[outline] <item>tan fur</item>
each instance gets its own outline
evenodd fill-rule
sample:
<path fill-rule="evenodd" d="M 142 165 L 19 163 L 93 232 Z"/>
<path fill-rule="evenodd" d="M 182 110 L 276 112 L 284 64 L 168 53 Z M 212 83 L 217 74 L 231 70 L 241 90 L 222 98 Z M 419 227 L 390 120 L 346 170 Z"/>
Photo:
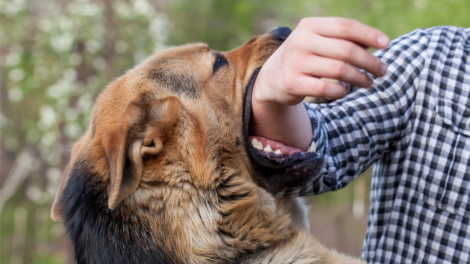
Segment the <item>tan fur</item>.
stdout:
<path fill-rule="evenodd" d="M 214 53 L 206 44 L 195 44 L 174 48 L 151 57 L 108 86 L 97 99 L 88 131 L 75 145 L 52 209 L 52 217 L 57 220 L 63 219 L 61 196 L 70 176 L 71 166 L 78 162 L 85 162 L 104 184 L 108 183 L 108 208 L 138 208 L 136 218 L 147 219 L 153 228 L 156 237 L 164 236 L 168 239 L 162 246 L 174 251 L 174 258 L 183 263 L 227 263 L 235 258 L 244 263 L 363 263 L 327 249 L 308 234 L 305 205 L 297 198 L 275 198 L 255 184 L 251 178 L 252 170 L 243 143 L 242 126 L 243 100 L 246 86 L 254 70 L 262 65 L 279 46 L 269 33 L 250 41 L 239 48 L 223 54 L 229 63 L 213 74 Z M 187 88 L 169 87 L 174 84 L 181 84 Z M 132 170 L 131 176 L 125 174 L 127 169 Z"/>

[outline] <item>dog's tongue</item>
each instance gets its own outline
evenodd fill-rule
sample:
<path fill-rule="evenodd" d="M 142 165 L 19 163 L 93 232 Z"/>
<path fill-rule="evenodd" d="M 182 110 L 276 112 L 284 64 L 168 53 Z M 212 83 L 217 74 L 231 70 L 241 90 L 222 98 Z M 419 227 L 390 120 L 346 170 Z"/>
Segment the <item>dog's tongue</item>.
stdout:
<path fill-rule="evenodd" d="M 266 152 L 273 152 L 276 154 L 289 155 L 287 156 L 293 155 L 293 154 L 302 152 L 302 150 L 288 146 L 285 145 L 279 142 L 262 137 L 256 136 L 250 136 L 250 140 L 252 145 L 256 148 L 260 150 L 262 149 Z"/>

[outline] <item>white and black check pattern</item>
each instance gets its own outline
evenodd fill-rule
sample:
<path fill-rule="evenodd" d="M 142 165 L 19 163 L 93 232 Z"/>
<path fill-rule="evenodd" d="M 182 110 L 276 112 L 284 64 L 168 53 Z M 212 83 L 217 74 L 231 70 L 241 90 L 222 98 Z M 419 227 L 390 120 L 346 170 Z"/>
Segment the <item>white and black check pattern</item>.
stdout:
<path fill-rule="evenodd" d="M 312 122 L 317 152 L 326 157 L 326 163 L 321 177 L 301 189 L 288 189 L 278 195 L 291 196 L 303 196 L 341 189 L 373 164 L 374 168 L 370 195 L 371 205 L 368 223 L 368 232 L 364 242 L 362 258 L 371 263 L 470 263 L 470 29 L 451 27 L 438 27 L 430 29 L 420 29 L 394 40 L 388 49 L 379 51 L 374 54 L 388 65 L 388 74 L 381 78 L 376 78 L 372 89 L 355 89 L 346 97 L 330 104 L 306 105 Z"/>

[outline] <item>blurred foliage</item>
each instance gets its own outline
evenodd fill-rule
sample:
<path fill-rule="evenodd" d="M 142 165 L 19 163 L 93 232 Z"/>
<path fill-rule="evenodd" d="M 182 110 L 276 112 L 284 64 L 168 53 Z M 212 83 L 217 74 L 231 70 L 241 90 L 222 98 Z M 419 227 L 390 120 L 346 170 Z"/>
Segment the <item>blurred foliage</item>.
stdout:
<path fill-rule="evenodd" d="M 303 16 L 342 16 L 356 19 L 363 23 L 379 28 L 393 38 L 418 28 L 441 25 L 470 26 L 470 0 L 297 0 L 157 0 L 0 0 L 0 136 L 0 189 L 13 187 L 0 195 L 0 263 L 62 263 L 71 262 L 68 244 L 61 224 L 52 222 L 49 217 L 49 209 L 63 169 L 69 157 L 70 146 L 86 129 L 94 100 L 101 90 L 111 81 L 152 53 L 160 51 L 167 45 L 176 45 L 197 41 L 208 42 L 214 49 L 227 50 L 238 46 L 253 36 L 282 25 L 294 28 Z M 315 197 L 315 202 L 328 208 L 335 204 L 341 203 L 354 208 L 352 200 L 357 200 L 358 186 L 364 185 L 354 183 L 344 191 Z"/>
<path fill-rule="evenodd" d="M 235 1 L 231 0 L 200 0 L 198 1 L 192 0 L 186 1 L 179 1 L 175 4 L 171 5 L 167 13 L 172 24 L 168 44 L 175 45 L 191 42 L 202 41 L 210 44 L 212 48 L 220 50 L 228 50 L 240 45 L 255 35 L 261 34 L 275 27 L 280 23 L 280 20 L 289 16 L 296 17 L 295 12 L 287 12 L 287 7 L 291 6 L 290 1 L 276 0 L 267 1 L 263 0 L 239 0 Z"/>
<path fill-rule="evenodd" d="M 146 0 L 128 2 L 122 1 L 114 1 L 107 3 L 83 0 L 70 1 L 59 4 L 55 1 L 33 1 L 15 0 L 8 3 L 2 0 L 0 8 L 1 12 L 2 87 L 6 86 L 5 97 L 2 97 L 2 140 L 8 150 L 15 151 L 23 148 L 28 144 L 36 144 L 51 151 L 43 155 L 51 165 L 59 165 L 60 159 L 54 146 L 60 138 L 59 133 L 63 131 L 67 141 L 76 140 L 83 132 L 83 128 L 87 126 L 94 97 L 109 81 L 163 46 L 165 40 L 164 21 Z"/>
<path fill-rule="evenodd" d="M 451 25 L 463 27 L 470 27 L 470 0 L 395 0 L 391 1 L 381 0 L 292 0 L 288 1 L 276 0 L 267 1 L 263 0 L 184 0 L 171 5 L 167 13 L 172 24 L 169 37 L 169 44 L 174 45 L 190 42 L 200 41 L 208 43 L 215 49 L 228 50 L 240 45 L 255 35 L 261 34 L 278 26 L 290 26 L 293 30 L 302 17 L 319 16 L 334 16 L 351 18 L 379 29 L 386 33 L 392 39 L 418 28 L 426 28 L 441 25 Z"/>
<path fill-rule="evenodd" d="M 333 0 L 319 0 L 319 1 L 310 1 L 311 6 L 316 2 L 321 8 L 323 13 L 332 16 L 346 17 L 355 19 L 363 23 L 377 28 L 388 34 L 391 39 L 412 31 L 417 28 L 425 28 L 443 25 L 450 25 L 462 27 L 470 27 L 470 1 L 466 0 L 395 0 L 391 1 L 363 0 L 343 0 L 339 1 Z"/>
<path fill-rule="evenodd" d="M 59 237 L 46 227 L 50 225 L 49 210 L 57 188 L 61 173 L 68 159 L 71 143 L 78 139 L 87 127 L 94 99 L 107 83 L 151 54 L 162 49 L 166 38 L 167 21 L 164 14 L 156 11 L 154 4 L 146 0 L 114 1 L 72 0 L 68 1 L 40 0 L 16 0 L 10 1 L 0 0 L 1 89 L 1 109 L 0 122 L 2 161 L 2 189 L 9 187 L 0 194 L 1 230 L 0 262 L 34 263 L 33 261 L 53 262 L 48 256 L 49 252 L 34 251 L 36 244 L 54 242 Z M 43 238 L 38 237 L 40 227 L 34 220 L 39 211 L 44 230 Z M 15 194 L 12 188 L 18 191 L 2 211 L 2 205 L 9 197 L 5 193 Z M 19 157 L 32 157 L 36 162 L 27 162 Z M 25 174 L 29 175 L 24 181 L 14 181 Z M 19 166 L 11 166 L 10 161 L 20 162 Z M 23 167 L 34 167 L 27 170 Z"/>

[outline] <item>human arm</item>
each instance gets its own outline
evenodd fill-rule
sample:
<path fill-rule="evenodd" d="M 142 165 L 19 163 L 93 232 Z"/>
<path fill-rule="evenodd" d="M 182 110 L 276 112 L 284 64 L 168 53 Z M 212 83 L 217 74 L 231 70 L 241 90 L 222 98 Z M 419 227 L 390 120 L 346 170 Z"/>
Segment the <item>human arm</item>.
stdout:
<path fill-rule="evenodd" d="M 401 160 L 409 149 L 419 109 L 416 105 L 418 91 L 426 87 L 425 83 L 430 80 L 425 77 L 427 66 L 429 38 L 424 30 L 417 30 L 393 41 L 386 50 L 378 50 L 373 54 L 388 65 L 388 73 L 382 77 L 369 76 L 375 79 L 372 87 L 368 89 L 353 87 L 348 95 L 329 104 L 304 104 L 309 114 L 313 132 L 313 137 L 312 141 L 316 143 L 316 153 L 324 158 L 324 166 L 319 177 L 315 179 L 307 186 L 295 189 L 286 189 L 277 195 L 293 196 L 317 194 L 342 188 L 377 161 L 385 164 L 389 171 L 380 172 L 379 174 L 388 175 L 393 172 L 401 176 L 400 167 L 407 162 Z M 376 168 L 384 168 L 382 165 Z"/>
<path fill-rule="evenodd" d="M 322 77 L 331 78 L 362 87 L 371 87 L 372 79 L 354 67 L 367 70 L 377 76 L 383 76 L 386 71 L 386 67 L 382 62 L 366 51 L 363 47 L 385 48 L 389 41 L 387 36 L 376 29 L 363 25 L 356 21 L 342 18 L 307 18 L 302 20 L 294 31 L 281 46 L 268 60 L 262 68 L 255 83 L 252 102 L 253 108 L 253 134 L 278 141 L 292 147 L 305 150 L 311 142 L 312 134 L 309 117 L 305 108 L 301 103 L 306 96 L 331 99 L 341 98 L 349 92 L 348 88 L 338 83 L 330 82 L 320 79 Z"/>

